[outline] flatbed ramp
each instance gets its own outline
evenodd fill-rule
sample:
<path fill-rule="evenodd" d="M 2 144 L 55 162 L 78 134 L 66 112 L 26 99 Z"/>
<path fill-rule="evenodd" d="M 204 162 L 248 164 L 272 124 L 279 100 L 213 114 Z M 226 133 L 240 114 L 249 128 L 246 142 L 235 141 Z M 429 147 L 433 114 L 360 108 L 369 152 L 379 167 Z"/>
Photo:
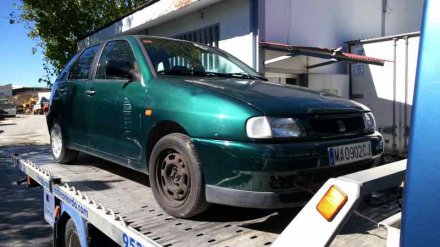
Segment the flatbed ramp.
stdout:
<path fill-rule="evenodd" d="M 36 146 L 34 147 L 22 147 L 8 148 L 2 153 L 16 153 L 20 155 L 21 160 L 29 160 L 50 173 L 53 177 L 61 179 L 61 186 L 72 189 L 73 186 L 82 195 L 93 199 L 96 204 L 103 208 L 106 213 L 113 215 L 127 227 L 147 242 L 151 241 L 163 246 L 270 246 L 289 223 L 293 216 L 301 209 L 293 209 L 291 218 L 274 210 L 264 210 L 246 209 L 214 205 L 205 213 L 190 220 L 181 219 L 169 216 L 159 207 L 154 198 L 148 183 L 148 176 L 143 174 L 88 155 L 80 155 L 75 164 L 62 165 L 53 162 L 50 150 L 47 146 Z M 385 230 L 377 227 L 371 222 L 360 217 L 353 216 L 331 246 L 359 245 L 364 246 L 385 246 Z M 400 210 L 394 201 L 380 207 L 371 207 L 361 204 L 361 211 L 372 219 L 378 221 L 384 219 Z"/>

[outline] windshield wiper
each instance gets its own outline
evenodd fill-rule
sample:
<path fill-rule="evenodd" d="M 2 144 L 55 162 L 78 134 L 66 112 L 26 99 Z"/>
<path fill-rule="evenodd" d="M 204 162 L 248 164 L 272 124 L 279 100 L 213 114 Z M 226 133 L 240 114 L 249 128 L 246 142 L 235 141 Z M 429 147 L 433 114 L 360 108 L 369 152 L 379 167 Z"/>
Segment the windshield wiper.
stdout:
<path fill-rule="evenodd" d="M 257 79 L 257 78 L 248 74 L 242 73 L 227 73 L 227 75 L 229 75 L 231 77 L 238 78 L 253 79 Z"/>
<path fill-rule="evenodd" d="M 201 71 L 195 70 L 187 70 L 181 69 L 179 70 L 165 70 L 157 72 L 160 75 L 181 75 L 200 76 L 204 76 L 215 77 L 219 76 L 218 73 Z"/>
<path fill-rule="evenodd" d="M 158 71 L 157 74 L 162 75 L 192 75 L 192 71 L 190 70 L 164 70 L 162 71 Z"/>
<path fill-rule="evenodd" d="M 259 80 L 267 81 L 268 80 L 264 77 L 251 75 L 244 73 L 240 72 L 238 73 L 227 73 L 225 74 L 231 77 L 238 78 L 250 79 Z"/>
<path fill-rule="evenodd" d="M 254 76 L 244 73 L 221 73 L 205 71 L 193 70 L 188 70 L 167 70 L 159 71 L 158 74 L 163 75 L 183 75 L 198 76 L 215 77 L 236 78 L 250 79 L 267 81 L 267 79 L 263 77 L 258 76 Z"/>

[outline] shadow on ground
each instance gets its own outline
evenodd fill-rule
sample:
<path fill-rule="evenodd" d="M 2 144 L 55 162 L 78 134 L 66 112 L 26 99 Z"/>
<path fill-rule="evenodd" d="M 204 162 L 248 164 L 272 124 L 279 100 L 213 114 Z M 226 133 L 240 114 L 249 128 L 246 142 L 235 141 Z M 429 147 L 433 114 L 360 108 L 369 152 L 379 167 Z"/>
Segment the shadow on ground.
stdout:
<path fill-rule="evenodd" d="M 16 185 L 15 182 L 23 177 L 16 168 L 11 165 L 9 157 L 0 152 L 0 241 L 0 246 L 51 246 L 51 240 L 52 232 L 51 228 L 45 221 L 43 215 L 43 192 L 40 188 L 29 189 L 24 185 Z"/>
<path fill-rule="evenodd" d="M 15 123 L 1 123 L 0 121 L 0 126 L 5 126 L 14 125 L 18 125 Z"/>

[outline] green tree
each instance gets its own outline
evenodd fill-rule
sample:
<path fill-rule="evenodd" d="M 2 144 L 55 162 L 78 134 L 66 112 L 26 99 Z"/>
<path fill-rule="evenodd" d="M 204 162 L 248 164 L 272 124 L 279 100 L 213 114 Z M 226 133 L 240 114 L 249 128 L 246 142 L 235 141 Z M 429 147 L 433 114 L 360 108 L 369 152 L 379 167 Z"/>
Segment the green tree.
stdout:
<path fill-rule="evenodd" d="M 51 85 L 50 79 L 53 75 L 58 74 L 63 67 L 67 62 L 77 51 L 77 42 L 88 33 L 94 30 L 151 0 L 21 0 L 17 7 L 16 13 L 11 13 L 11 24 L 16 23 L 23 23 L 29 30 L 28 36 L 36 41 L 36 46 L 31 50 L 34 54 L 39 48 L 43 52 L 44 58 L 43 67 L 46 73 L 39 81 Z M 12 17 L 19 15 L 15 19 Z"/>

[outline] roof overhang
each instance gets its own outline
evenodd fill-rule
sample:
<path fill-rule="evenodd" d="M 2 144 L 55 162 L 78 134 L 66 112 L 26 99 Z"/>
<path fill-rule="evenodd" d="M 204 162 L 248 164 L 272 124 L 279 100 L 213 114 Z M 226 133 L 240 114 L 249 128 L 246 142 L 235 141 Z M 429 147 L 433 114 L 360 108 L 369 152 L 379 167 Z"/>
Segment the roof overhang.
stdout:
<path fill-rule="evenodd" d="M 340 48 L 333 49 L 316 47 L 300 46 L 268 42 L 260 42 L 259 45 L 262 49 L 272 51 L 279 53 L 279 56 L 265 61 L 265 65 L 273 63 L 301 55 L 319 58 L 328 60 L 323 62 L 307 66 L 307 69 L 310 69 L 331 64 L 343 61 L 358 63 L 362 63 L 383 66 L 386 60 L 377 58 L 370 57 L 354 54 L 342 52 Z"/>
<path fill-rule="evenodd" d="M 219 2 L 223 0 L 159 0 L 161 1 L 152 0 L 141 6 L 135 10 L 91 32 L 78 42 L 79 49 L 99 42 L 113 36 L 128 34 L 136 34 L 144 30 L 178 18 L 195 12 Z"/>

